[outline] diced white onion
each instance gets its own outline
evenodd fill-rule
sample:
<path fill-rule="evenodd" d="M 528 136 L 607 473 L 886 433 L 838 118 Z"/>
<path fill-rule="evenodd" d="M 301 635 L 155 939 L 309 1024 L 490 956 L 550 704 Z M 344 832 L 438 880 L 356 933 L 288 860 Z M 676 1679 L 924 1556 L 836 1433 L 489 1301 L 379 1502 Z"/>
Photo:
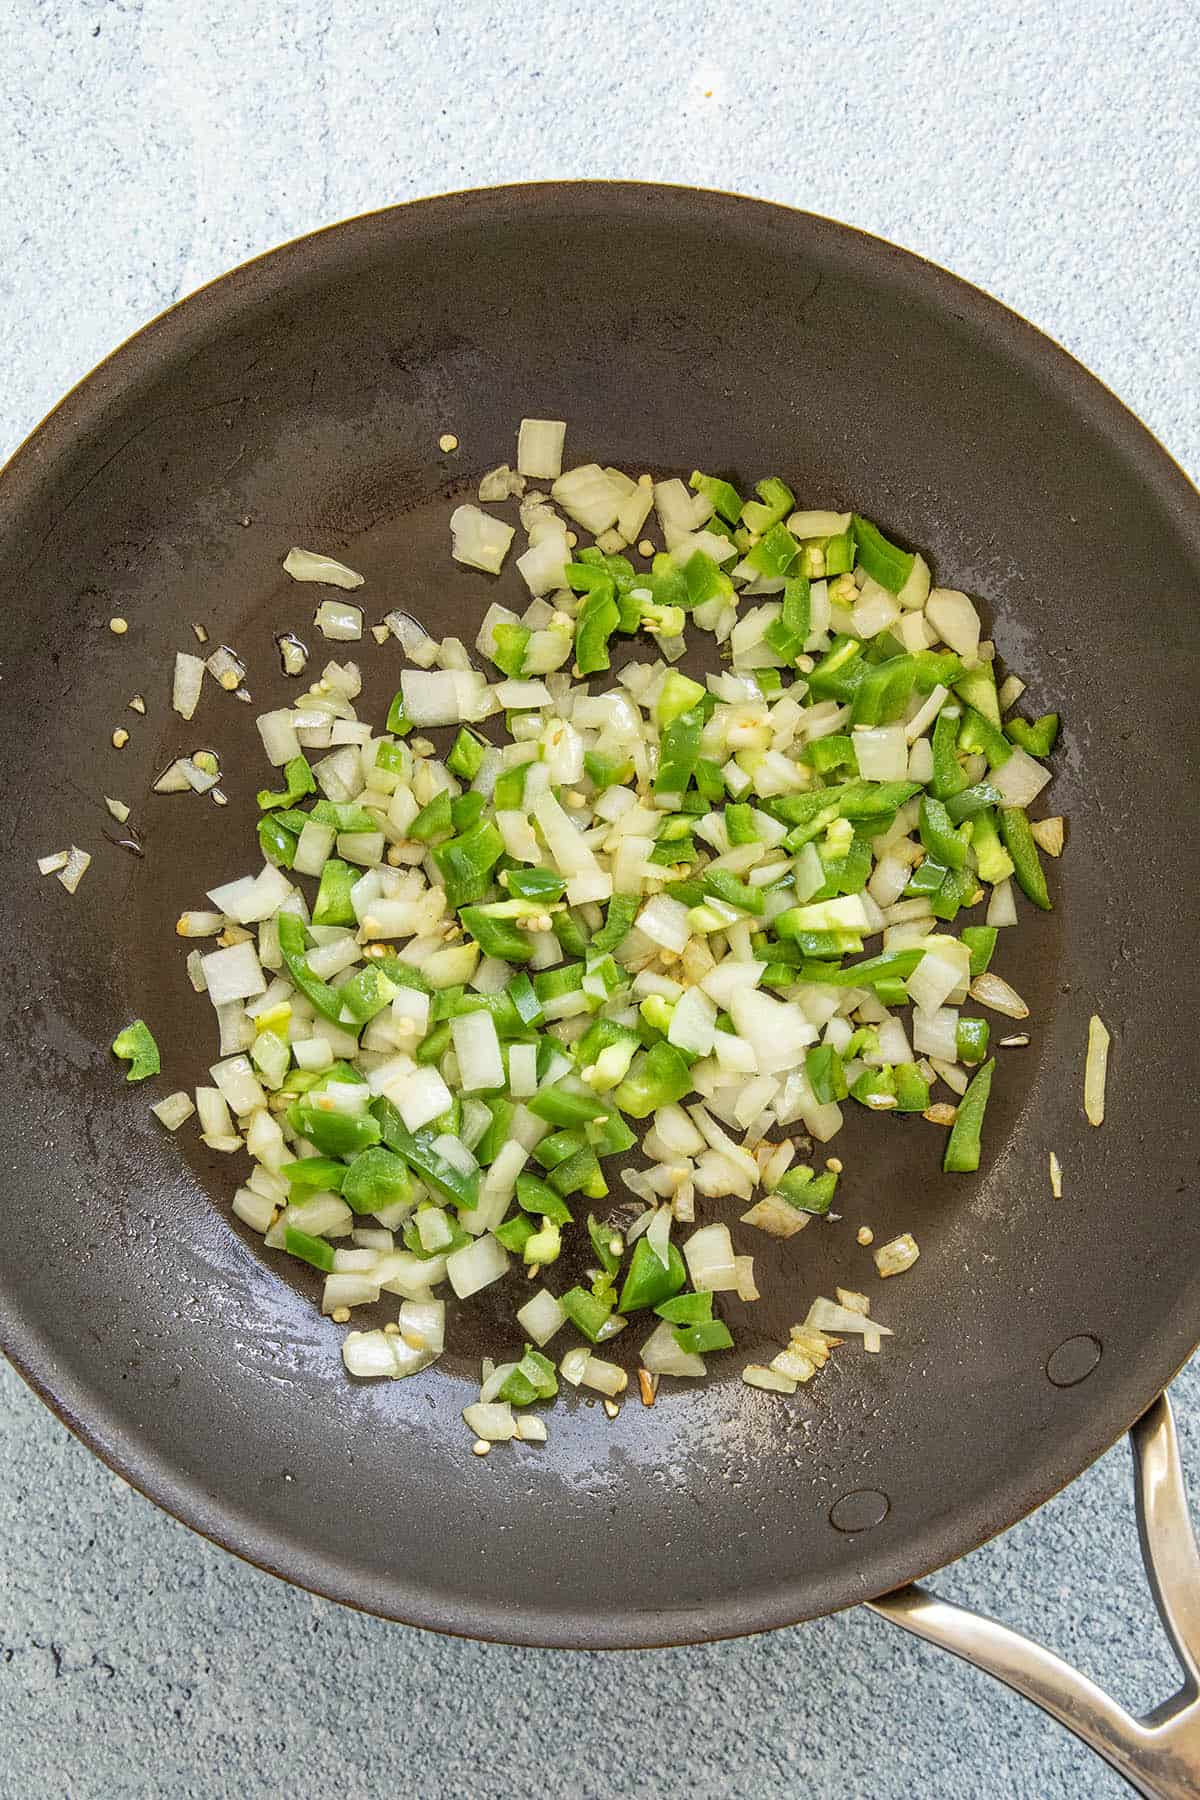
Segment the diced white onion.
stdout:
<path fill-rule="evenodd" d="M 364 577 L 337 560 L 293 546 L 281 566 L 297 582 L 315 582 L 348 590 L 356 589 L 364 584 Z"/>
<path fill-rule="evenodd" d="M 172 709 L 187 721 L 194 715 L 201 693 L 206 664 L 202 658 L 181 651 L 175 658 L 172 691 Z"/>
<path fill-rule="evenodd" d="M 510 1266 L 510 1259 L 502 1246 L 489 1232 L 449 1255 L 446 1261 L 446 1272 L 452 1288 L 458 1298 L 464 1299 L 502 1277 Z"/>
<path fill-rule="evenodd" d="M 184 1091 L 177 1091 L 151 1106 L 151 1110 L 166 1129 L 173 1132 L 194 1114 L 195 1108 L 189 1096 Z"/>
<path fill-rule="evenodd" d="M 1000 766 L 990 771 L 989 779 L 1001 794 L 1006 805 L 1026 809 L 1051 780 L 1051 771 L 1019 746 L 1014 746 L 1010 755 Z"/>
<path fill-rule="evenodd" d="M 521 421 L 518 432 L 517 469 L 520 474 L 534 480 L 556 480 L 561 472 L 566 426 L 564 421 L 525 418 Z"/>
<path fill-rule="evenodd" d="M 969 989 L 970 995 L 977 1003 L 1002 1014 L 1017 1019 L 1029 1017 L 1030 1008 L 1018 993 L 1001 977 L 990 971 L 986 971 L 973 979 Z"/>
<path fill-rule="evenodd" d="M 732 1243 L 727 1225 L 719 1223 L 704 1227 L 694 1233 L 683 1245 L 683 1253 L 694 1288 L 698 1291 L 723 1291 L 737 1289 L 737 1274 Z"/>
<path fill-rule="evenodd" d="M 925 617 L 941 639 L 970 666 L 977 662 L 981 627 L 978 613 L 968 596 L 960 591 L 935 587 L 930 593 L 924 607 Z"/>
<path fill-rule="evenodd" d="M 514 528 L 473 505 L 465 504 L 459 506 L 450 517 L 450 528 L 452 537 L 451 554 L 459 563 L 493 574 L 499 574 L 514 535 Z"/>
<path fill-rule="evenodd" d="M 356 641 L 362 638 L 363 610 L 352 604 L 327 600 L 319 605 L 314 615 L 313 623 L 326 639 L 333 641 Z"/>

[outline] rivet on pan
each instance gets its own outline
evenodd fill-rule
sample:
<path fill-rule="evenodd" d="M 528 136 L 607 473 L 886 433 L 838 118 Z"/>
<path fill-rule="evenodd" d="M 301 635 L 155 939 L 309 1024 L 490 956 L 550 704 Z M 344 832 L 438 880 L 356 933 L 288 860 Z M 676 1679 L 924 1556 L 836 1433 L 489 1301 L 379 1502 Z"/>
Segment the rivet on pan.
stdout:
<path fill-rule="evenodd" d="M 829 1518 L 834 1527 L 840 1531 L 851 1534 L 870 1529 L 882 1523 L 890 1509 L 890 1500 L 884 1493 L 875 1490 L 864 1489 L 850 1491 L 839 1498 L 830 1509 Z"/>
<path fill-rule="evenodd" d="M 1080 1334 L 1067 1339 L 1054 1350 L 1047 1359 L 1045 1369 L 1048 1379 L 1059 1388 L 1071 1387 L 1087 1378 L 1099 1364 L 1104 1348 L 1099 1339 L 1089 1334 Z"/>

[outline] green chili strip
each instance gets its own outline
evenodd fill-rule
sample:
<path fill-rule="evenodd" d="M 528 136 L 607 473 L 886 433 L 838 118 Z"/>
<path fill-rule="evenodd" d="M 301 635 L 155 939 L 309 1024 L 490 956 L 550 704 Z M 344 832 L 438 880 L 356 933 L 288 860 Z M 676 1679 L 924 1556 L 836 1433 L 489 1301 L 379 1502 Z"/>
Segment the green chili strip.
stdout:
<path fill-rule="evenodd" d="M 1026 812 L 1021 808 L 1003 807 L 999 813 L 1000 829 L 1004 844 L 1012 861 L 1017 881 L 1029 899 L 1042 910 L 1052 910 L 1045 874 Z"/>
<path fill-rule="evenodd" d="M 984 1064 L 973 1078 L 957 1105 L 956 1116 L 944 1154 L 943 1169 L 947 1172 L 974 1172 L 979 1166 L 981 1151 L 981 1130 L 988 1102 L 995 1063 L 994 1059 Z"/>

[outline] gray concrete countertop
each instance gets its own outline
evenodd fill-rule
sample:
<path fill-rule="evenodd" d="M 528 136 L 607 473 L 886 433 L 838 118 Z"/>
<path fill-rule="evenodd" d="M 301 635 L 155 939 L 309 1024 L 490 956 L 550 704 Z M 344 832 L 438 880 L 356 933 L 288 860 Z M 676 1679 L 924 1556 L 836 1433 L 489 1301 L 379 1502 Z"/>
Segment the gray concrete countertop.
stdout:
<path fill-rule="evenodd" d="M 108 350 L 167 303 L 246 257 L 342 215 L 432 191 L 549 176 L 627 176 L 739 189 L 839 217 L 921 252 L 997 295 L 1068 346 L 1146 420 L 1194 477 L 1199 467 L 1195 91 L 1200 18 L 1191 0 L 1091 0 L 1086 10 L 1039 0 L 918 0 L 902 9 L 820 0 L 792 13 L 769 7 L 611 3 L 598 14 L 550 0 L 445 7 L 426 0 L 233 5 L 233 0 L 13 0 L 0 13 L 0 317 L 4 330 L 0 457 Z M 222 1796 L 409 1791 L 429 1800 L 568 1792 L 594 1800 L 665 1793 L 903 1797 L 1117 1797 L 1122 1784 L 1035 1709 L 860 1612 L 765 1638 L 684 1651 L 573 1655 L 444 1641 L 343 1611 L 256 1573 L 172 1523 L 92 1459 L 4 1368 L 0 1373 L 0 1796 Z M 943 1591 L 1041 1635 L 1133 1706 L 1145 1706 L 1175 1686 L 1175 1670 L 1144 1590 L 1132 1522 L 1127 1452 L 1120 1447 L 1039 1514 L 941 1577 Z M 1175 1386 L 1185 1454 L 1200 1477 L 1200 1374 L 1194 1364 Z"/>

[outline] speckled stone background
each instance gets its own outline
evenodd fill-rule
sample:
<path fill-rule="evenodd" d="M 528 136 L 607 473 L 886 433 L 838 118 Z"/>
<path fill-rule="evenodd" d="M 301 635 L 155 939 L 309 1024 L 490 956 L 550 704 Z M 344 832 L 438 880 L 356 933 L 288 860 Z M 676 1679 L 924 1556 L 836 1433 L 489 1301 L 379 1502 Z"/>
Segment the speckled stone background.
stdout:
<path fill-rule="evenodd" d="M 993 292 L 1066 344 L 1146 420 L 1194 477 L 1200 465 L 1196 87 L 1200 16 L 1192 0 L 927 0 L 901 8 L 819 0 L 800 8 L 611 1 L 599 11 L 542 0 L 513 5 L 235 0 L 10 0 L 0 11 L 0 456 L 108 349 L 166 304 L 245 257 L 335 218 L 417 194 L 535 177 L 628 176 L 740 189 L 840 217 L 915 249 Z M 1117 1779 L 1027 1704 L 861 1612 L 760 1639 L 688 1651 L 576 1656 L 444 1641 L 345 1612 L 246 1568 L 170 1521 L 93 1461 L 5 1368 L 0 1375 L 0 1796 L 377 1795 L 511 1797 L 563 1792 L 588 1800 L 663 1794 L 1044 1800 L 1125 1793 Z M 940 1578 L 945 1592 L 1036 1632 L 1137 1708 L 1163 1696 L 1176 1681 L 1137 1563 L 1125 1450 L 1120 1447 L 1038 1515 Z M 1200 1377 L 1194 1364 L 1175 1388 L 1194 1491 L 1200 1471 Z"/>

